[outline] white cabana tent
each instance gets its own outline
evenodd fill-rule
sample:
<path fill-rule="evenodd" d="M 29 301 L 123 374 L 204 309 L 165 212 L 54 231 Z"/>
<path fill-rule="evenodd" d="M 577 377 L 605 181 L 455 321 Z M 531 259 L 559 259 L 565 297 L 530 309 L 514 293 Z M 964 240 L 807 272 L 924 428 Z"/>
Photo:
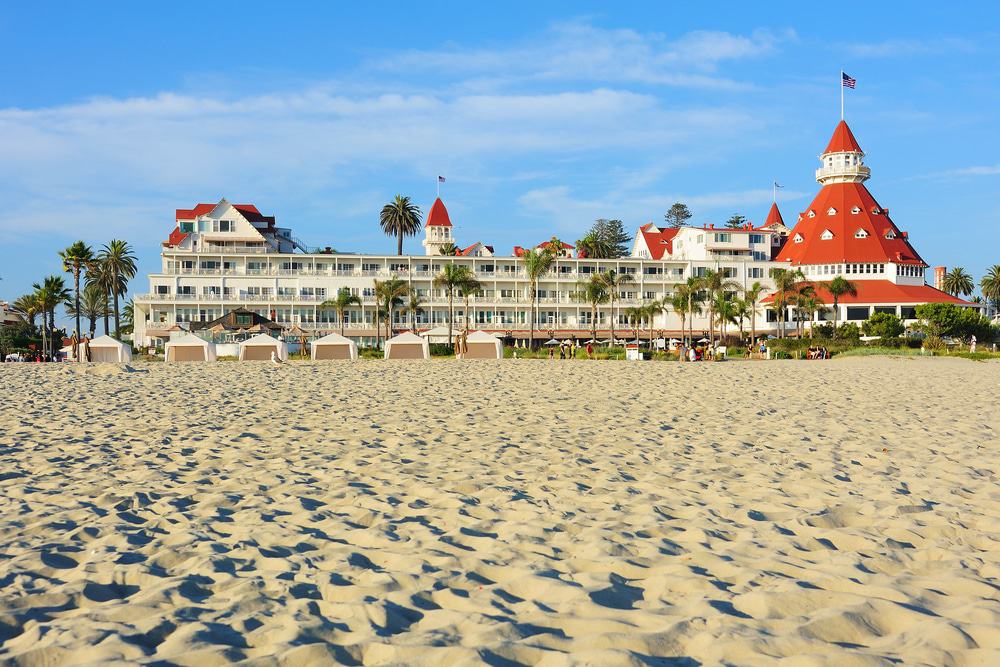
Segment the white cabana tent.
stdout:
<path fill-rule="evenodd" d="M 244 341 L 239 344 L 239 361 L 266 361 L 271 359 L 272 352 L 276 354 L 279 360 L 283 361 L 287 361 L 288 357 L 288 347 L 286 343 L 264 333 L 260 333 Z"/>
<path fill-rule="evenodd" d="M 499 359 L 503 358 L 503 348 L 501 340 L 494 336 L 483 331 L 476 331 L 469 334 L 466 340 L 466 351 L 459 357 L 463 359 Z"/>
<path fill-rule="evenodd" d="M 358 353 L 357 346 L 355 342 L 337 333 L 332 333 L 312 342 L 311 347 L 311 356 L 312 360 L 338 360 L 349 359 L 353 360 L 358 358 Z"/>
<path fill-rule="evenodd" d="M 128 363 L 132 361 L 132 351 L 130 347 L 107 335 L 103 335 L 91 340 L 88 345 L 90 353 L 90 361 L 97 362 Z"/>
<path fill-rule="evenodd" d="M 191 333 L 185 333 L 166 342 L 164 349 L 164 362 L 212 361 L 216 361 L 216 353 L 215 344 L 205 340 Z"/>
<path fill-rule="evenodd" d="M 385 342 L 384 351 L 384 359 L 427 359 L 430 357 L 429 350 L 429 345 L 427 340 L 410 332 L 405 332 L 394 337 Z"/>
<path fill-rule="evenodd" d="M 418 334 L 429 342 L 434 343 L 448 343 L 448 328 L 444 326 L 438 326 Z M 455 329 L 452 333 L 453 339 L 457 337 L 461 330 Z"/>

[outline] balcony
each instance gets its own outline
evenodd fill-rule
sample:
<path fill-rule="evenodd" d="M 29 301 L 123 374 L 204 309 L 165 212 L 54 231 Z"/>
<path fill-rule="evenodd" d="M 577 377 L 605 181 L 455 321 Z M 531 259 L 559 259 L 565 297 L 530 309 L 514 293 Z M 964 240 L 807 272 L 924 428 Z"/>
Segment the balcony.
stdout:
<path fill-rule="evenodd" d="M 841 176 L 843 181 L 862 181 L 870 178 L 870 168 L 864 165 L 836 166 L 825 166 L 816 170 L 815 175 L 817 181 L 821 181 Z"/>

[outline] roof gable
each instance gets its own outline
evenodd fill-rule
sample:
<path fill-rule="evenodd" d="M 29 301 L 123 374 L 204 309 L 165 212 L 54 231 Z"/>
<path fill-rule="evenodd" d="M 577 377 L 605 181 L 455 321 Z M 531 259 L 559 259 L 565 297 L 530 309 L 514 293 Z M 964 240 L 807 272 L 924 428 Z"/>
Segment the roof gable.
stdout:
<path fill-rule="evenodd" d="M 829 153 L 842 152 L 863 152 L 845 120 L 841 120 L 836 127 L 832 136 L 823 154 Z"/>
<path fill-rule="evenodd" d="M 452 227 L 449 214 L 441 199 L 437 198 L 432 205 L 425 222 L 425 227 L 441 226 L 442 227 Z"/>

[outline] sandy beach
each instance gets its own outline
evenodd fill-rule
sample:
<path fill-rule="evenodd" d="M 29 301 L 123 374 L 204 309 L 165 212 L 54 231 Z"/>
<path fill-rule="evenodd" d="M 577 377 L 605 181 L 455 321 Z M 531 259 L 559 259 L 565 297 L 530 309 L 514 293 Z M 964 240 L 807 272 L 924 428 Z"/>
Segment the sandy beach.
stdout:
<path fill-rule="evenodd" d="M 859 358 L 817 362 L 692 364 L 600 362 L 375 362 L 179 365 L 93 366 L 4 364 L 0 371 L 0 663 L 45 666 L 147 662 L 198 666 L 243 661 L 254 665 L 353 664 L 376 665 L 766 665 L 1000 665 L 1000 364 L 952 359 Z"/>

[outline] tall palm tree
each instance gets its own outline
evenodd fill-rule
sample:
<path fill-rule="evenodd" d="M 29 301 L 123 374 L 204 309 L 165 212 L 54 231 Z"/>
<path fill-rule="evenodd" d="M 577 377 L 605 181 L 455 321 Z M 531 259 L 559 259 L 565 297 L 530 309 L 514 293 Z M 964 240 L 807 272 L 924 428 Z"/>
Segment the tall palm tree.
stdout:
<path fill-rule="evenodd" d="M 86 273 L 85 289 L 93 287 L 102 290 L 108 300 L 114 290 L 114 276 L 105 264 L 99 260 L 90 264 Z M 112 313 L 111 306 L 102 315 L 105 335 L 109 334 L 111 330 L 109 321 Z"/>
<path fill-rule="evenodd" d="M 463 316 L 464 322 L 464 330 L 467 335 L 469 328 L 469 304 L 471 295 L 478 293 L 482 290 L 482 284 L 475 276 L 471 269 L 467 271 L 467 275 L 461 283 L 459 287 L 462 293 L 464 302 L 464 312 Z"/>
<path fill-rule="evenodd" d="M 824 286 L 833 298 L 833 338 L 837 337 L 837 331 L 839 312 L 839 299 L 844 296 L 856 297 L 858 293 L 855 283 L 851 282 L 841 276 L 837 276 Z"/>
<path fill-rule="evenodd" d="M 134 323 L 135 311 L 133 299 L 129 299 L 124 305 L 122 312 L 122 319 L 124 324 L 122 328 L 122 333 L 132 333 L 134 330 Z"/>
<path fill-rule="evenodd" d="M 386 338 L 391 337 L 393 315 L 396 307 L 402 304 L 409 291 L 409 287 L 406 281 L 402 280 L 393 275 L 391 278 L 380 283 L 381 291 L 381 299 L 378 299 L 378 292 L 376 292 L 377 301 L 381 301 L 386 317 Z"/>
<path fill-rule="evenodd" d="M 529 348 L 534 350 L 534 332 L 536 320 L 538 297 L 537 285 L 540 278 L 549 268 L 554 260 L 554 256 L 547 247 L 542 249 L 533 249 L 525 251 L 521 258 L 524 264 L 525 272 L 529 282 L 531 304 L 529 330 Z"/>
<path fill-rule="evenodd" d="M 84 288 L 80 302 L 80 316 L 87 319 L 89 327 L 86 334 L 91 338 L 95 336 L 97 319 L 107 314 L 110 308 L 108 296 L 98 284 L 90 284 Z M 74 303 L 70 302 L 66 304 L 67 315 L 74 318 L 78 315 Z M 80 332 L 81 339 L 85 333 Z"/>
<path fill-rule="evenodd" d="M 755 281 L 752 285 L 744 290 L 743 300 L 746 305 L 749 312 L 751 327 L 751 342 L 756 342 L 756 332 L 755 323 L 758 304 L 765 288 L 759 281 Z"/>
<path fill-rule="evenodd" d="M 76 316 L 76 334 L 81 337 L 80 294 L 81 296 L 80 281 L 81 275 L 94 260 L 93 250 L 82 241 L 78 241 L 63 250 L 59 251 L 59 255 L 62 260 L 64 271 L 72 274 L 74 283 L 74 300 Z"/>
<path fill-rule="evenodd" d="M 984 298 L 996 307 L 1000 307 L 1000 264 L 992 265 L 980 282 L 980 287 Z"/>
<path fill-rule="evenodd" d="M 677 286 L 669 298 L 670 305 L 680 318 L 681 324 L 681 335 L 682 343 L 686 333 L 685 324 L 688 312 L 688 298 L 687 287 L 684 283 Z"/>
<path fill-rule="evenodd" d="M 601 271 L 599 275 L 608 291 L 611 313 L 610 334 L 611 344 L 614 345 L 615 335 L 614 329 L 615 321 L 615 302 L 619 297 L 620 292 L 622 288 L 628 285 L 634 284 L 635 281 L 632 275 L 627 273 L 619 273 L 614 270 Z"/>
<path fill-rule="evenodd" d="M 804 273 L 799 269 L 771 268 L 771 274 L 776 290 L 773 303 L 776 311 L 780 328 L 779 333 L 780 338 L 785 338 L 785 323 L 787 315 L 787 306 L 794 301 L 799 281 L 805 280 Z"/>
<path fill-rule="evenodd" d="M 740 285 L 736 281 L 726 278 L 724 272 L 708 269 L 702 279 L 702 287 L 707 293 L 707 300 L 709 312 L 710 339 L 714 342 L 715 335 L 714 324 L 714 312 L 717 298 L 721 296 L 726 292 L 734 292 L 740 289 Z"/>
<path fill-rule="evenodd" d="M 337 313 L 340 326 L 340 333 L 344 336 L 345 328 L 345 323 L 348 310 L 352 305 L 360 307 L 362 304 L 361 299 L 357 296 L 352 294 L 348 288 L 342 288 L 338 290 L 336 298 L 331 300 L 326 300 L 320 304 L 320 308 L 333 308 Z"/>
<path fill-rule="evenodd" d="M 115 338 L 120 337 L 120 323 L 119 298 L 127 293 L 128 283 L 136 274 L 136 258 L 131 247 L 125 240 L 112 240 L 98 252 L 97 259 L 103 272 L 108 274 L 111 294 L 113 302 L 115 329 Z"/>
<path fill-rule="evenodd" d="M 397 237 L 397 254 L 401 256 L 403 252 L 403 237 L 417 235 L 421 227 L 421 212 L 418 206 L 413 204 L 409 196 L 396 195 L 393 201 L 383 207 L 380 214 L 380 225 L 385 235 Z"/>
<path fill-rule="evenodd" d="M 974 282 L 971 276 L 961 267 L 956 267 L 945 274 L 942 285 L 944 291 L 955 296 L 966 296 L 971 295 L 974 289 Z"/>
<path fill-rule="evenodd" d="M 608 291 L 606 286 L 598 274 L 591 274 L 589 278 L 578 282 L 577 287 L 576 298 L 581 301 L 590 304 L 591 308 L 591 339 L 597 341 L 597 325 L 598 307 L 600 304 L 607 303 L 609 299 Z"/>
<path fill-rule="evenodd" d="M 453 263 L 443 265 L 441 272 L 433 279 L 433 284 L 435 288 L 444 289 L 448 297 L 448 339 L 449 345 L 452 345 L 453 333 L 454 311 L 454 295 L 456 289 L 460 289 L 462 284 L 471 276 L 471 271 L 467 266 Z"/>
<path fill-rule="evenodd" d="M 734 322 L 738 325 L 739 331 L 739 341 L 742 343 L 745 330 L 744 325 L 745 321 L 750 317 L 750 306 L 745 298 L 734 298 L 732 302 Z"/>
<path fill-rule="evenodd" d="M 70 290 L 66 287 L 64 279 L 60 276 L 51 275 L 44 278 L 41 284 L 35 282 L 32 286 L 35 291 L 34 295 L 39 311 L 42 315 L 43 347 L 48 354 L 53 355 L 55 351 L 53 337 L 55 329 L 55 310 L 58 305 L 68 301 L 71 294 Z"/>
<path fill-rule="evenodd" d="M 411 329 L 415 332 L 417 323 L 417 317 L 423 309 L 423 299 L 415 289 L 411 289 L 409 293 L 408 299 L 406 304 L 406 308 L 410 315 L 410 319 Z"/>
<path fill-rule="evenodd" d="M 653 348 L 653 338 L 654 320 L 656 316 L 666 311 L 667 305 L 665 300 L 653 300 L 644 306 L 646 314 L 649 333 L 649 343 L 650 351 L 652 354 Z"/>
<path fill-rule="evenodd" d="M 702 282 L 701 278 L 690 276 L 685 283 L 678 285 L 675 292 L 683 296 L 685 305 L 683 310 L 687 315 L 689 329 L 690 341 L 693 344 L 693 323 L 695 314 L 701 314 L 700 304 L 703 299 L 702 286 Z M 682 325 L 682 340 L 685 336 L 685 332 Z"/>
<path fill-rule="evenodd" d="M 445 256 L 454 256 L 458 254 L 460 250 L 457 245 L 452 242 L 448 242 L 439 247 L 439 254 Z"/>
<path fill-rule="evenodd" d="M 32 294 L 27 294 L 21 296 L 13 302 L 12 307 L 24 315 L 29 325 L 33 328 L 35 327 L 35 319 L 39 311 L 39 308 L 36 300 Z"/>
<path fill-rule="evenodd" d="M 645 313 L 642 307 L 628 307 L 623 310 L 622 314 L 625 318 L 629 326 L 633 339 L 637 339 L 639 330 L 641 327 L 645 317 Z"/>
<path fill-rule="evenodd" d="M 798 297 L 797 308 L 807 315 L 810 323 L 809 337 L 813 339 L 813 323 L 815 319 L 814 315 L 827 311 L 824 300 L 813 292 L 812 294 L 804 294 Z"/>
<path fill-rule="evenodd" d="M 735 323 L 736 319 L 736 314 L 735 299 L 726 291 L 717 291 L 709 302 L 710 308 L 715 319 L 719 326 L 719 334 L 720 342 L 724 341 L 727 332 L 726 325 L 729 323 Z"/>
<path fill-rule="evenodd" d="M 804 336 L 805 324 L 805 320 L 803 316 L 808 316 L 811 318 L 812 314 L 806 307 L 809 303 L 809 299 L 819 299 L 816 295 L 815 286 L 810 282 L 800 282 L 795 287 L 795 289 L 790 298 L 796 314 L 796 329 L 797 335 L 800 339 Z"/>

